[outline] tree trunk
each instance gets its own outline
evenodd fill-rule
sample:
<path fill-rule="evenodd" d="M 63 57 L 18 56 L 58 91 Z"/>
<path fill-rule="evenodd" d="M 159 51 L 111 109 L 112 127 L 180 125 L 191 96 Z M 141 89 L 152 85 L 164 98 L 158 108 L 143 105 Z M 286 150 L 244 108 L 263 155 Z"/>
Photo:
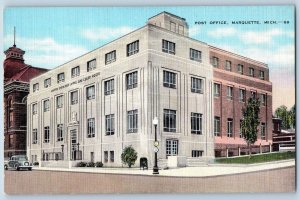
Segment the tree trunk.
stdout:
<path fill-rule="evenodd" d="M 250 143 L 249 146 L 249 160 L 251 158 L 252 148 L 250 147 L 252 147 Z"/>

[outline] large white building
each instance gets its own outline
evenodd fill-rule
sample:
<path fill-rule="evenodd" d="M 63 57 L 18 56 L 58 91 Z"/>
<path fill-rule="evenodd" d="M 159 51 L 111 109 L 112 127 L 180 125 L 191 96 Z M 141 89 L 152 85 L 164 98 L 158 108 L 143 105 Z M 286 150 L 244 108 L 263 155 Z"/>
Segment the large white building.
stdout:
<path fill-rule="evenodd" d="M 122 166 L 121 155 L 123 148 L 130 145 L 138 152 L 138 159 L 136 163 L 138 167 L 140 158 L 144 157 L 148 159 L 149 166 L 153 166 L 154 156 L 153 146 L 154 136 L 154 128 L 152 121 L 156 116 L 159 120 L 158 129 L 159 150 L 158 157 L 160 166 L 164 165 L 168 159 L 176 157 L 189 166 L 198 162 L 207 162 L 214 158 L 213 109 L 212 89 L 213 81 L 213 69 L 209 62 L 209 48 L 207 44 L 190 38 L 188 25 L 184 19 L 169 13 L 163 12 L 149 19 L 146 25 L 105 45 L 60 66 L 31 80 L 30 85 L 30 93 L 27 100 L 28 106 L 27 147 L 28 157 L 35 161 L 39 161 L 42 166 L 75 164 L 80 161 L 93 162 L 102 161 L 105 166 Z"/>

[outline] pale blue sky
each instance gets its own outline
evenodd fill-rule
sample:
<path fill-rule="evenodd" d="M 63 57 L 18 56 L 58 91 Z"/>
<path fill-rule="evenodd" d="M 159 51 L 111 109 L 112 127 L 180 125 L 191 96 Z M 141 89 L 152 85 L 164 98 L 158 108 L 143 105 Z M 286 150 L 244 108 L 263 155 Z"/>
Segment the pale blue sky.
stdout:
<path fill-rule="evenodd" d="M 294 18 L 294 7 L 290 6 L 257 6 L 245 7 L 236 6 L 230 7 L 226 6 L 213 6 L 209 7 L 137 7 L 125 8 L 117 7 L 85 8 L 6 8 L 4 15 L 4 50 L 13 44 L 13 27 L 16 26 L 17 32 L 16 45 L 26 51 L 25 57 L 26 63 L 39 67 L 52 68 L 59 65 L 96 48 L 139 27 L 144 26 L 148 18 L 157 14 L 162 11 L 166 11 L 182 17 L 186 19 L 190 27 L 190 37 L 263 62 L 268 63 L 270 70 L 274 97 L 273 108 L 277 107 L 282 104 L 284 104 L 291 108 L 295 101 L 294 73 L 295 75 Z M 258 20 L 262 23 L 258 25 L 234 25 L 230 22 L 236 20 Z M 289 21 L 289 24 L 279 23 L 281 24 L 266 25 L 262 22 L 267 20 L 282 21 Z M 212 25 L 208 23 L 215 20 L 218 21 L 225 20 L 230 24 L 222 25 Z M 195 25 L 195 21 L 205 21 L 209 24 L 203 25 Z"/>

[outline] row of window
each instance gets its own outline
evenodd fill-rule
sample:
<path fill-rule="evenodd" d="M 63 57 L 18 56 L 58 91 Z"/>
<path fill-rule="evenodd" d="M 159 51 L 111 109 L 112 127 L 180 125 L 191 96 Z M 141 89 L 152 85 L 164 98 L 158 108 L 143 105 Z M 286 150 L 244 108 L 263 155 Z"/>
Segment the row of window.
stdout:
<path fill-rule="evenodd" d="M 217 57 L 212 57 L 211 59 L 211 63 L 213 66 L 218 68 L 219 66 L 219 58 Z M 225 70 L 230 71 L 232 71 L 232 62 L 228 60 L 226 60 L 225 63 Z M 236 67 L 237 67 L 237 72 L 242 75 L 244 74 L 244 66 L 242 64 L 238 64 Z M 248 75 L 251 77 L 254 77 L 255 75 L 255 69 L 251 67 L 249 67 Z M 263 70 L 259 70 L 259 78 L 263 80 L 265 79 L 265 72 Z"/>
<path fill-rule="evenodd" d="M 216 116 L 214 118 L 214 135 L 216 136 L 220 136 L 221 132 L 221 126 L 220 117 Z M 233 137 L 233 120 L 232 118 L 228 118 L 227 121 L 227 137 Z M 264 140 L 266 139 L 266 125 L 265 123 L 261 123 L 260 129 L 261 133 L 261 139 Z M 240 120 L 240 126 L 239 137 L 241 138 L 243 137 L 242 130 L 242 120 Z"/>
<path fill-rule="evenodd" d="M 245 102 L 246 100 L 246 91 L 247 90 L 239 88 L 239 96 L 238 98 L 240 102 Z M 214 95 L 215 97 L 219 97 L 221 93 L 221 84 L 215 83 L 214 84 Z M 232 100 L 233 100 L 233 86 L 227 86 L 227 99 Z M 264 105 L 264 107 L 267 103 L 267 95 L 265 94 L 260 94 L 260 99 L 261 105 Z M 257 92 L 255 91 L 251 91 L 251 98 L 257 98 Z"/>

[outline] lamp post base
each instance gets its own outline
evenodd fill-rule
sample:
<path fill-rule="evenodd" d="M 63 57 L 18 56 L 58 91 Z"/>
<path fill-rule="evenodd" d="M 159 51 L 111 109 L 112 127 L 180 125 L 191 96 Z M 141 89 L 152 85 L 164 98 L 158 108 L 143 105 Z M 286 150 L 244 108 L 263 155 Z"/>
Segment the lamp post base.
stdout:
<path fill-rule="evenodd" d="M 159 168 L 156 166 L 154 166 L 153 169 L 153 174 L 159 174 Z"/>

